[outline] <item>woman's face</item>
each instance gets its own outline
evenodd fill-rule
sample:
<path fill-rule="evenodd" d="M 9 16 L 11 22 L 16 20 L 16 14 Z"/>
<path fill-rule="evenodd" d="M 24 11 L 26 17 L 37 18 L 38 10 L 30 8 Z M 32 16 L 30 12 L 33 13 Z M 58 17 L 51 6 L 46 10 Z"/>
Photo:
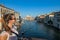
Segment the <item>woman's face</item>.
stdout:
<path fill-rule="evenodd" d="M 14 15 L 13 14 L 11 20 L 8 21 L 13 24 L 14 22 L 15 24 L 16 19 Z"/>

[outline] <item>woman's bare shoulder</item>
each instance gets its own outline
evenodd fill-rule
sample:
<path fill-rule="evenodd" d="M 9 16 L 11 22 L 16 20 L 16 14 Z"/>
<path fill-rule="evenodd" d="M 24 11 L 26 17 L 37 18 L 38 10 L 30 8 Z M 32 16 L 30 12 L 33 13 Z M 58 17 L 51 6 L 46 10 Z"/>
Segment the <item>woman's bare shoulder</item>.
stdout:
<path fill-rule="evenodd" d="M 9 35 L 7 32 L 3 31 L 0 35 L 2 36 L 6 35 L 4 36 Z"/>
<path fill-rule="evenodd" d="M 4 33 L 1 33 L 0 36 L 0 40 L 7 40 L 8 35 L 5 31 Z"/>

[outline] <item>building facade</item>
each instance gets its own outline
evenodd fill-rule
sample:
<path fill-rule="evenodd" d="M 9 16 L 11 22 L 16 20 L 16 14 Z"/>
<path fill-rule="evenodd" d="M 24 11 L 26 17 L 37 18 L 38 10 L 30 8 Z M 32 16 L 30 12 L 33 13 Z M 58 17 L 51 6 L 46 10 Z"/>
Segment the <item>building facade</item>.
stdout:
<path fill-rule="evenodd" d="M 20 16 L 21 18 L 20 13 L 16 12 L 15 12 L 16 21 L 15 25 L 19 27 L 20 25 L 20 19 L 21 21 Z"/>
<path fill-rule="evenodd" d="M 53 25 L 54 27 L 55 25 L 55 27 L 60 29 L 60 12 L 55 12 L 54 14 Z"/>
<path fill-rule="evenodd" d="M 27 15 L 25 18 L 25 20 L 28 20 L 33 21 L 35 19 L 31 16 Z"/>
<path fill-rule="evenodd" d="M 51 13 L 47 15 L 46 15 L 44 19 L 44 23 L 48 25 L 53 25 L 53 21 L 54 15 L 55 14 Z"/>

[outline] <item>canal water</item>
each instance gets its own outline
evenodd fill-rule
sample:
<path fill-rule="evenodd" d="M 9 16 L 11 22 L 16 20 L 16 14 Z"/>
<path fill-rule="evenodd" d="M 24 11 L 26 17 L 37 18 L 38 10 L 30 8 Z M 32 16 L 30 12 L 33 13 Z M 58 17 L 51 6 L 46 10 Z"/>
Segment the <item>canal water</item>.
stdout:
<path fill-rule="evenodd" d="M 51 40 L 60 40 L 60 31 L 50 26 L 46 26 L 46 25 L 42 23 L 38 23 L 35 21 L 24 21 L 24 24 L 23 22 L 19 31 L 21 37 L 22 35 L 23 32 L 24 34 L 23 35 L 26 37 L 39 38 L 41 38 Z"/>

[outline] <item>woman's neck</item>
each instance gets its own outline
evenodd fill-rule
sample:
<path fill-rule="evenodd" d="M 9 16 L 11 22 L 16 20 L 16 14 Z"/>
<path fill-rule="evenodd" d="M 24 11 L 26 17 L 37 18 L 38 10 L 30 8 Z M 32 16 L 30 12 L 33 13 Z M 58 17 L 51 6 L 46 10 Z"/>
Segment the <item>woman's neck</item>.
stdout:
<path fill-rule="evenodd" d="M 11 29 L 13 24 L 9 23 L 8 23 L 8 25 Z"/>

